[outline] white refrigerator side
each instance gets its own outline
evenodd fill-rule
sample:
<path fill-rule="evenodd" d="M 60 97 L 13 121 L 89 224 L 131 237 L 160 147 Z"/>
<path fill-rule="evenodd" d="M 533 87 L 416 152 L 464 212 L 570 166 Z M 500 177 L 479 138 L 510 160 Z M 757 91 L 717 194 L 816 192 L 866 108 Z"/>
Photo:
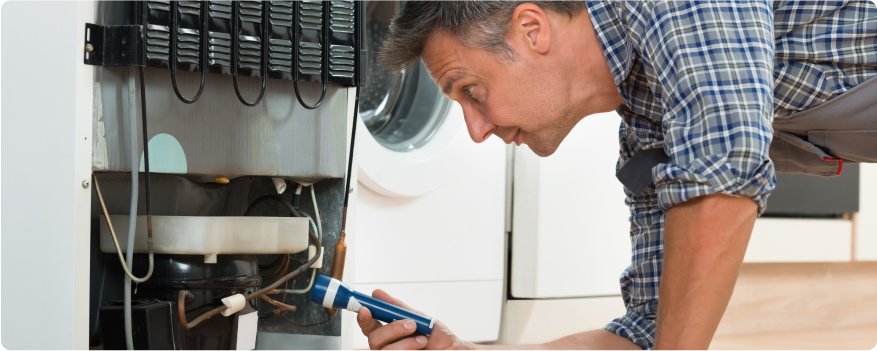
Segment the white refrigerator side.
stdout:
<path fill-rule="evenodd" d="M 94 2 L 8 2 L 2 5 L 2 112 L 2 164 L 3 171 L 2 216 L 2 337 L 2 346 L 12 349 L 88 349 L 89 267 L 93 68 L 83 63 L 85 22 L 93 22 Z M 51 289 L 42 288 L 47 282 L 39 272 L 51 272 Z M 52 337 L 45 337 L 44 330 L 52 330 Z"/>

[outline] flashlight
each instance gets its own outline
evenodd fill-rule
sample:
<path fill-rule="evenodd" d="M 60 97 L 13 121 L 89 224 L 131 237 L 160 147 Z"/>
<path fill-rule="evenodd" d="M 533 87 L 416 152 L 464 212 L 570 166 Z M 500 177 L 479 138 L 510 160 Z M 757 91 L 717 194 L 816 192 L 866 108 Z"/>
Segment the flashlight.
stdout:
<path fill-rule="evenodd" d="M 435 323 L 435 319 L 421 315 L 361 293 L 351 289 L 336 279 L 320 275 L 315 282 L 310 298 L 314 302 L 326 308 L 343 309 L 358 313 L 361 307 L 366 307 L 371 313 L 373 318 L 388 323 L 400 320 L 409 319 L 415 322 L 417 327 L 416 332 L 423 335 L 430 335 Z"/>

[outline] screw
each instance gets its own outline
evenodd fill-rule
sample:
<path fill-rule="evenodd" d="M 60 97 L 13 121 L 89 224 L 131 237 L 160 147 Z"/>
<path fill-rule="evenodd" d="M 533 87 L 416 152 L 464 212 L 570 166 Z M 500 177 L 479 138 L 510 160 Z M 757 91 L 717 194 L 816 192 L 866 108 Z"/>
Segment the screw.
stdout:
<path fill-rule="evenodd" d="M 354 187 L 351 187 L 348 189 L 348 193 L 352 193 L 354 191 Z"/>
<path fill-rule="evenodd" d="M 84 180 L 82 183 L 82 187 L 85 189 L 87 189 L 88 188 L 90 184 L 88 180 Z"/>
<path fill-rule="evenodd" d="M 94 49 L 93 45 L 89 43 L 90 44 L 86 44 L 85 48 L 86 52 L 90 52 L 94 51 Z"/>

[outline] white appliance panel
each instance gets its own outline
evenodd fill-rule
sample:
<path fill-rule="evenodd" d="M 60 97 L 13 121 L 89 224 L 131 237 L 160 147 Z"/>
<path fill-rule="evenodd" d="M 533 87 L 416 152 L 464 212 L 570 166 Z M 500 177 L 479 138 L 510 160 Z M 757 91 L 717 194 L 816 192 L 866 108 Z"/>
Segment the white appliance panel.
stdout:
<path fill-rule="evenodd" d="M 90 258 L 91 159 L 93 67 L 82 64 L 85 23 L 94 23 L 94 2 L 5 2 L 2 7 L 2 99 L 2 163 L 3 171 L 2 271 L 3 283 L 0 322 L 3 326 L 0 340 L 5 349 L 88 349 L 89 270 Z M 26 289 L 47 283 L 34 271 L 53 272 L 52 289 Z M 47 218 L 46 204 L 45 199 L 51 199 L 51 213 Z M 29 269 L 20 269 L 24 263 Z"/>
<path fill-rule="evenodd" d="M 629 212 L 624 200 L 623 187 L 615 177 L 615 167 L 618 157 L 618 129 L 621 119 L 614 112 L 594 115 L 584 118 L 570 133 L 554 155 L 542 159 L 523 146 L 515 149 L 511 279 L 510 284 L 512 296 L 523 298 L 547 298 L 610 295 L 619 294 L 619 277 L 630 262 Z"/>
<path fill-rule="evenodd" d="M 877 261 L 877 181 L 877 164 L 860 164 L 860 210 L 856 217 L 855 237 L 854 241 L 855 259 L 859 261 Z"/>
<path fill-rule="evenodd" d="M 813 262 L 849 262 L 852 257 L 852 248 L 853 221 L 838 218 L 758 218 L 755 222 L 749 243 L 743 261 L 745 263 Z"/>
<path fill-rule="evenodd" d="M 499 332 L 502 304 L 502 279 L 491 281 L 457 282 L 423 283 L 407 283 L 357 284 L 357 290 L 370 296 L 375 289 L 381 289 L 415 309 L 428 316 L 438 319 L 448 327 L 453 333 L 463 340 L 475 342 L 496 340 Z M 355 332 L 353 347 L 357 349 L 369 349 L 367 338 L 362 333 L 360 329 Z"/>
<path fill-rule="evenodd" d="M 504 339 L 500 341 L 504 344 L 520 345 L 544 343 L 570 335 L 596 329 L 600 329 L 616 318 L 623 316 L 627 312 L 621 296 L 536 300 L 525 299 L 519 300 L 510 300 L 506 303 L 504 319 Z"/>
<path fill-rule="evenodd" d="M 494 138 L 481 144 L 474 144 L 469 138 L 465 128 L 460 128 L 455 143 L 465 143 L 468 150 L 458 158 L 444 184 L 429 193 L 412 197 L 386 197 L 365 186 L 358 187 L 357 243 L 358 244 L 356 283 L 460 281 L 483 280 L 502 280 L 504 254 L 503 250 L 505 187 L 505 145 L 498 139 Z"/>

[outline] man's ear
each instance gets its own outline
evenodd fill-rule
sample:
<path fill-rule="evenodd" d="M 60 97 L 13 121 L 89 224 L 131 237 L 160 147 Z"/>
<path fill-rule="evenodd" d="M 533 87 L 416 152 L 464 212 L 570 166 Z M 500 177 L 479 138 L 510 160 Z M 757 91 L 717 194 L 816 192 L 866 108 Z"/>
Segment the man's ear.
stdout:
<path fill-rule="evenodd" d="M 513 13 L 511 23 L 512 27 L 510 31 L 513 34 L 512 41 L 519 41 L 522 45 L 521 49 L 528 49 L 536 53 L 541 54 L 547 53 L 550 47 L 551 31 L 547 15 L 539 6 L 531 3 L 526 3 L 518 5 Z"/>

